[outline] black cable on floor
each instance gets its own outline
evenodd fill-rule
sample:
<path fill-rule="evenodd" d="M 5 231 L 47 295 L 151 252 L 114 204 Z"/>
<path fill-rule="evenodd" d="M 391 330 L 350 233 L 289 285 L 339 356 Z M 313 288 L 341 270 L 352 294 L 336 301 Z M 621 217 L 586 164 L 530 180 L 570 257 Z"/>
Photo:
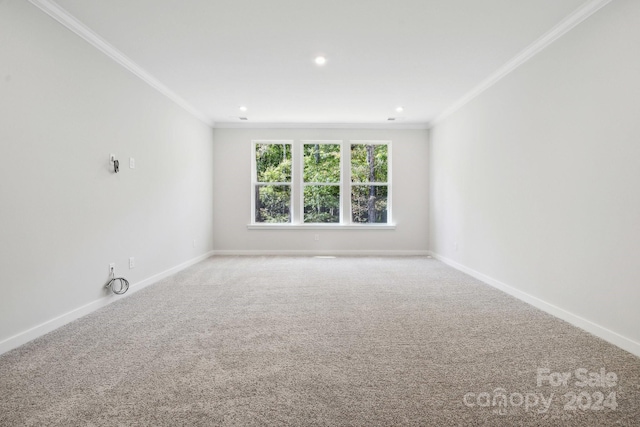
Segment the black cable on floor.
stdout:
<path fill-rule="evenodd" d="M 115 274 L 112 270 L 111 274 L 111 278 L 110 280 L 105 287 L 107 288 L 111 288 L 112 291 L 116 294 L 120 295 L 126 293 L 129 288 L 129 283 L 127 279 L 123 278 L 117 278 L 116 279 Z M 115 288 L 114 285 L 116 281 L 120 281 L 120 285 L 118 289 Z"/>

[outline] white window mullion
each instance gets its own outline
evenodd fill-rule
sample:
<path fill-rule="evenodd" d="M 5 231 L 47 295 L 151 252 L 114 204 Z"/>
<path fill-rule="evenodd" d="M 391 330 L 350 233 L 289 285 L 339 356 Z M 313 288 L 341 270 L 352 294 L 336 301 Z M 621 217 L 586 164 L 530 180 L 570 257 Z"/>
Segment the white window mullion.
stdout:
<path fill-rule="evenodd" d="M 392 175 L 392 158 L 393 160 L 392 151 L 392 145 L 390 141 L 385 145 L 387 145 L 387 199 L 387 223 L 393 223 L 392 209 L 393 205 L 392 198 Z"/>
<path fill-rule="evenodd" d="M 250 195 L 251 203 L 250 224 L 255 224 L 256 212 L 255 193 L 255 189 L 257 181 L 256 155 L 256 143 L 252 140 L 251 147 L 251 154 L 252 158 L 251 163 L 251 186 Z"/>
<path fill-rule="evenodd" d="M 341 177 L 341 224 L 351 224 L 351 145 L 348 141 L 342 143 L 341 158 L 341 166 L 342 170 Z"/>
<path fill-rule="evenodd" d="M 303 200 L 302 194 L 304 190 L 303 183 L 303 161 L 302 150 L 300 141 L 294 141 L 292 145 L 292 185 L 293 183 L 292 192 L 292 201 L 291 205 L 292 209 L 292 224 L 302 224 Z"/>

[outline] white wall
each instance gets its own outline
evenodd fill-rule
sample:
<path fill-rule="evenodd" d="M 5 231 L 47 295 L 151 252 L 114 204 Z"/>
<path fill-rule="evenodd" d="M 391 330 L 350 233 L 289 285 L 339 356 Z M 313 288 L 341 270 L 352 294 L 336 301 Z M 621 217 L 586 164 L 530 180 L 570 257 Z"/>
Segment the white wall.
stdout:
<path fill-rule="evenodd" d="M 484 277 L 531 301 L 640 355 L 640 108 L 640 1 L 618 0 L 611 3 L 485 92 L 432 129 L 430 146 L 430 249 L 442 258 L 468 271 Z"/>
<path fill-rule="evenodd" d="M 316 129 L 226 129 L 216 128 L 214 139 L 214 198 L 216 202 L 214 209 L 214 248 L 217 253 L 393 253 L 399 254 L 426 253 L 428 233 L 428 195 L 427 191 L 428 179 L 427 163 L 428 145 L 428 130 Z M 392 140 L 393 221 L 398 225 L 395 230 L 251 230 L 246 228 L 251 219 L 251 143 L 253 139 L 324 140 L 355 140 L 359 139 Z M 320 241 L 314 241 L 314 234 L 319 234 Z"/>
<path fill-rule="evenodd" d="M 117 273 L 135 284 L 209 252 L 212 247 L 212 130 L 26 1 L 6 0 L 0 3 L 0 142 L 1 146 L 0 193 L 0 353 L 49 328 L 44 324 L 88 304 L 108 298 L 103 287 L 107 280 L 109 262 L 116 262 Z M 121 172 L 115 176 L 109 169 L 109 153 L 115 153 L 121 162 Z M 137 268 L 128 270 L 129 256 L 136 258 Z M 136 169 L 128 169 L 129 156 L 136 159 Z"/>

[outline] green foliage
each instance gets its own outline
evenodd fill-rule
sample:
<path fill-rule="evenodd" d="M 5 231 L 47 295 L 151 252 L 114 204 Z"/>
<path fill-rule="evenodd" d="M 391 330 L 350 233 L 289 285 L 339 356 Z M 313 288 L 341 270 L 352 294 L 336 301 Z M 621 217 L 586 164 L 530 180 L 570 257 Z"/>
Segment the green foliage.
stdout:
<path fill-rule="evenodd" d="M 257 178 L 258 182 L 291 182 L 291 167 L 292 163 L 291 148 L 291 144 L 256 144 L 256 164 Z"/>
<path fill-rule="evenodd" d="M 291 187 L 288 185 L 257 185 L 255 190 L 256 222 L 277 223 L 285 223 L 290 222 Z"/>
<path fill-rule="evenodd" d="M 256 163 L 257 181 L 264 183 L 276 183 L 291 182 L 292 153 L 290 144 L 276 144 L 266 143 L 256 145 Z M 291 221 L 291 185 L 257 185 L 255 189 L 255 222 L 284 223 Z"/>
<path fill-rule="evenodd" d="M 304 189 L 304 223 L 340 223 L 340 186 L 333 186 L 307 185 Z"/>
<path fill-rule="evenodd" d="M 305 144 L 303 148 L 304 170 L 304 182 L 311 183 L 340 183 L 340 145 L 336 144 Z"/>
<path fill-rule="evenodd" d="M 303 160 L 304 164 L 303 177 L 305 183 L 339 183 L 341 174 L 340 165 L 340 144 L 304 144 L 303 149 Z M 340 223 L 340 185 L 333 186 L 319 185 L 306 185 L 304 189 L 304 201 L 303 223 Z"/>
<path fill-rule="evenodd" d="M 352 182 L 387 182 L 388 176 L 388 145 L 360 144 L 355 144 L 351 146 L 351 178 Z"/>
<path fill-rule="evenodd" d="M 353 183 L 351 195 L 352 223 L 387 223 L 388 188 L 386 185 L 359 185 L 355 183 L 386 183 L 388 179 L 388 146 L 381 144 L 352 144 L 351 149 L 351 179 Z"/>
<path fill-rule="evenodd" d="M 351 194 L 352 222 L 357 223 L 387 223 L 388 188 L 386 185 L 353 185 Z"/>

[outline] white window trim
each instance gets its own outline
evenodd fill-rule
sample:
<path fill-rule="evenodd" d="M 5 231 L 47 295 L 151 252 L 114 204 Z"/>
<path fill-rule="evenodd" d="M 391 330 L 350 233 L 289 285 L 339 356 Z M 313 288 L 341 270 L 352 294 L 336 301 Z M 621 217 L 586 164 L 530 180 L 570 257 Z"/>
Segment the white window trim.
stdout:
<path fill-rule="evenodd" d="M 351 180 L 351 145 L 357 145 L 355 144 L 366 145 L 370 144 L 375 145 L 387 145 L 387 181 L 384 183 L 371 183 L 374 185 L 387 186 L 387 224 L 393 224 L 393 203 L 392 194 L 393 190 L 392 181 L 392 163 L 393 158 L 392 153 L 392 141 L 388 140 L 350 140 L 347 152 L 349 173 L 348 197 L 349 201 L 349 216 L 351 213 L 351 192 L 353 186 L 365 185 L 358 183 L 354 184 Z M 352 221 L 350 217 L 348 221 Z"/>
<path fill-rule="evenodd" d="M 397 225 L 393 222 L 392 209 L 392 141 L 385 140 L 315 140 L 300 139 L 302 140 L 251 140 L 251 189 L 250 194 L 251 204 L 250 221 L 246 229 L 253 230 L 326 230 L 330 229 L 355 230 L 395 230 Z M 303 148 L 304 144 L 333 144 L 340 145 L 341 156 L 340 161 L 341 174 L 339 183 L 326 183 L 326 185 L 339 185 L 341 190 L 340 213 L 340 223 L 303 223 L 304 202 L 303 197 L 305 185 L 312 185 L 316 183 L 304 183 L 304 169 Z M 351 180 L 351 144 L 363 144 L 386 145 L 388 156 L 388 179 L 386 183 L 374 183 L 374 185 L 387 185 L 387 223 L 351 223 L 351 193 L 353 184 Z M 291 223 L 255 223 L 255 186 L 259 184 L 257 180 L 256 155 L 256 148 L 257 144 L 289 144 L 291 148 L 292 162 L 292 174 L 290 183 L 270 183 L 266 185 L 291 185 L 291 198 L 290 202 L 291 218 Z"/>
<path fill-rule="evenodd" d="M 298 206 L 298 211 L 300 215 L 299 222 L 294 223 L 291 225 L 305 225 L 306 227 L 314 225 L 330 225 L 343 227 L 345 224 L 343 213 L 347 206 L 344 202 L 343 192 L 344 186 L 344 159 L 343 152 L 344 146 L 342 140 L 299 140 L 299 149 L 300 153 L 299 158 L 299 168 L 300 174 L 298 184 L 300 200 Z M 329 145 L 339 145 L 340 149 L 340 179 L 338 183 L 304 183 L 304 145 L 312 145 L 310 144 Z M 304 223 L 304 189 L 306 185 L 339 185 L 341 192 L 341 197 L 339 205 L 340 217 L 340 223 Z"/>
<path fill-rule="evenodd" d="M 293 162 L 295 161 L 294 156 L 294 140 L 252 140 L 251 151 L 252 160 L 251 165 L 251 201 L 250 224 L 253 225 L 262 224 L 255 222 L 255 189 L 256 185 L 261 184 L 257 181 L 256 148 L 257 144 L 288 144 L 291 146 L 292 166 L 292 171 L 291 182 L 285 182 L 281 183 L 277 182 L 271 183 L 265 183 L 265 185 L 287 185 L 291 186 L 290 197 L 290 211 L 293 207 L 294 187 L 294 172 Z"/>
<path fill-rule="evenodd" d="M 308 223 L 304 224 L 280 223 L 255 223 L 253 224 L 248 224 L 246 229 L 253 230 L 322 230 L 340 229 L 343 230 L 396 230 L 396 224 L 352 224 L 326 223 L 320 223 L 312 224 Z"/>

